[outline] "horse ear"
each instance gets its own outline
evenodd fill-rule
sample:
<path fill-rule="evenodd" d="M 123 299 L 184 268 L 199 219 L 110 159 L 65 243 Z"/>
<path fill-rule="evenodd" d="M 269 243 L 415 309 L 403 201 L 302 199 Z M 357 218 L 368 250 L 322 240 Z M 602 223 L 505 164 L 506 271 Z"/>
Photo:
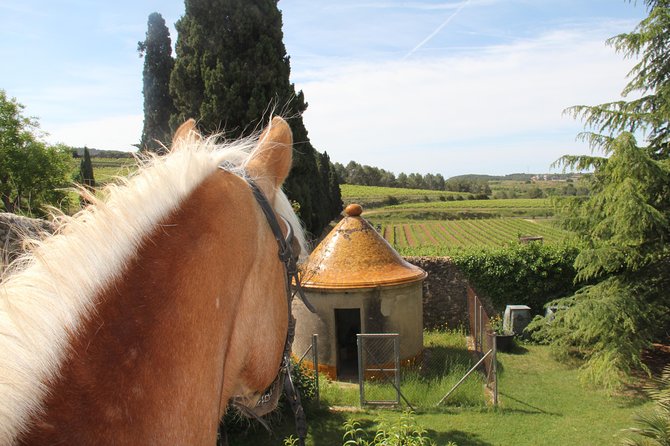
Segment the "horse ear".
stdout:
<path fill-rule="evenodd" d="M 292 145 L 293 139 L 291 129 L 285 120 L 280 117 L 274 117 L 269 125 L 260 136 L 258 146 L 254 152 L 252 158 L 247 165 L 247 169 L 253 178 L 262 183 L 261 187 L 266 194 L 273 195 L 274 190 L 280 187 L 288 175 L 292 162 Z"/>
<path fill-rule="evenodd" d="M 180 126 L 175 133 L 172 141 L 171 148 L 172 151 L 176 150 L 179 146 L 187 144 L 201 141 L 202 137 L 196 128 L 196 122 L 192 117 L 180 125 Z"/>

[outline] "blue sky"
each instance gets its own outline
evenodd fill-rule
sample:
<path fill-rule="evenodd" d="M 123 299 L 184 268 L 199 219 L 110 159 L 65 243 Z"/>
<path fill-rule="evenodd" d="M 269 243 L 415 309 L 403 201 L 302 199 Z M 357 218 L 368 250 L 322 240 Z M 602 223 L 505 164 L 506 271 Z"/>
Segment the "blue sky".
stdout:
<path fill-rule="evenodd" d="M 319 151 L 327 151 L 333 161 L 347 163 L 350 159 L 396 172 L 442 173 L 446 177 L 469 173 L 502 174 L 516 172 L 549 172 L 551 163 L 564 154 L 590 153 L 586 145 L 574 139 L 583 126 L 561 112 L 574 104 L 593 104 L 618 99 L 633 61 L 623 59 L 603 42 L 612 35 L 630 31 L 646 14 L 644 7 L 621 0 L 468 0 L 430 1 L 280 0 L 284 23 L 284 42 L 291 58 L 292 80 L 303 91 L 310 106 L 303 117 L 312 142 Z M 0 0 L 0 88 L 26 106 L 25 114 L 38 118 L 49 142 L 109 149 L 130 150 L 140 137 L 142 122 L 142 61 L 136 52 L 137 42 L 144 39 L 147 17 L 153 11 L 161 13 L 171 27 L 173 44 L 177 37 L 173 24 L 184 12 L 182 0 L 118 0 L 111 2 L 92 0 Z"/>

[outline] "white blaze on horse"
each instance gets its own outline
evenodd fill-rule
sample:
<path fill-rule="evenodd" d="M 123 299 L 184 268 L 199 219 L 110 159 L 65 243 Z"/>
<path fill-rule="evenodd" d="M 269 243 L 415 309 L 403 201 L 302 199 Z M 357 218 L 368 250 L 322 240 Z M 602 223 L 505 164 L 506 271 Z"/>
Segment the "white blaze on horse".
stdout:
<path fill-rule="evenodd" d="M 222 146 L 199 137 L 191 120 L 178 129 L 171 152 L 150 162 L 124 184 L 109 187 L 105 198 L 66 221 L 56 234 L 39 243 L 0 283 L 0 445 L 149 444 L 214 445 L 219 422 L 231 397 L 241 395 L 250 407 L 277 376 L 287 335 L 288 319 L 285 266 L 278 259 L 278 243 L 246 180 L 253 179 L 283 220 L 281 230 L 286 234 L 288 221 L 305 248 L 300 224 L 280 186 L 290 171 L 292 137 L 288 124 L 276 117 L 260 137 Z"/>

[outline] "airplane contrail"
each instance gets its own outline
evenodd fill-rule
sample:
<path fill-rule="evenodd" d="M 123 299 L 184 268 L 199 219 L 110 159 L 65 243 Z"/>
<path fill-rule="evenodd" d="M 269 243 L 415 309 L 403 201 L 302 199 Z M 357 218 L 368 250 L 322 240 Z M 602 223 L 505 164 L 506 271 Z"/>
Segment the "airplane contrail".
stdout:
<path fill-rule="evenodd" d="M 403 61 L 409 57 L 428 42 L 444 28 L 455 16 L 459 14 L 464 7 L 470 2 L 470 0 L 466 0 L 461 3 L 459 7 L 441 24 L 429 35 L 405 55 L 402 59 Z"/>

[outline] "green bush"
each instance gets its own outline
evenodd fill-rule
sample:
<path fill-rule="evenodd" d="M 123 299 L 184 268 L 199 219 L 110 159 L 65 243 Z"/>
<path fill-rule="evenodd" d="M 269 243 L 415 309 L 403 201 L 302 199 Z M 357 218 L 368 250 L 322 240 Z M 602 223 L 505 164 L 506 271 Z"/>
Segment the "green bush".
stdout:
<path fill-rule="evenodd" d="M 397 205 L 401 202 L 400 201 L 397 197 L 392 195 L 388 195 L 385 201 L 386 205 Z"/>
<path fill-rule="evenodd" d="M 306 404 L 314 400 L 316 393 L 314 371 L 308 368 L 303 364 L 297 364 L 292 357 L 291 361 L 293 364 L 292 373 L 292 378 L 295 388 L 299 392 L 302 403 Z M 284 395 L 282 395 L 282 400 L 284 399 Z"/>
<path fill-rule="evenodd" d="M 470 250 L 455 254 L 452 258 L 456 266 L 463 272 L 474 289 L 481 295 L 490 299 L 496 311 L 503 311 L 506 305 L 511 304 L 528 305 L 533 313 L 542 314 L 545 304 L 557 298 L 571 294 L 576 290 L 574 282 L 576 272 L 573 265 L 579 250 L 575 245 L 568 244 L 558 245 L 547 245 L 539 243 L 521 244 L 514 243 L 502 248 L 486 248 Z"/>

